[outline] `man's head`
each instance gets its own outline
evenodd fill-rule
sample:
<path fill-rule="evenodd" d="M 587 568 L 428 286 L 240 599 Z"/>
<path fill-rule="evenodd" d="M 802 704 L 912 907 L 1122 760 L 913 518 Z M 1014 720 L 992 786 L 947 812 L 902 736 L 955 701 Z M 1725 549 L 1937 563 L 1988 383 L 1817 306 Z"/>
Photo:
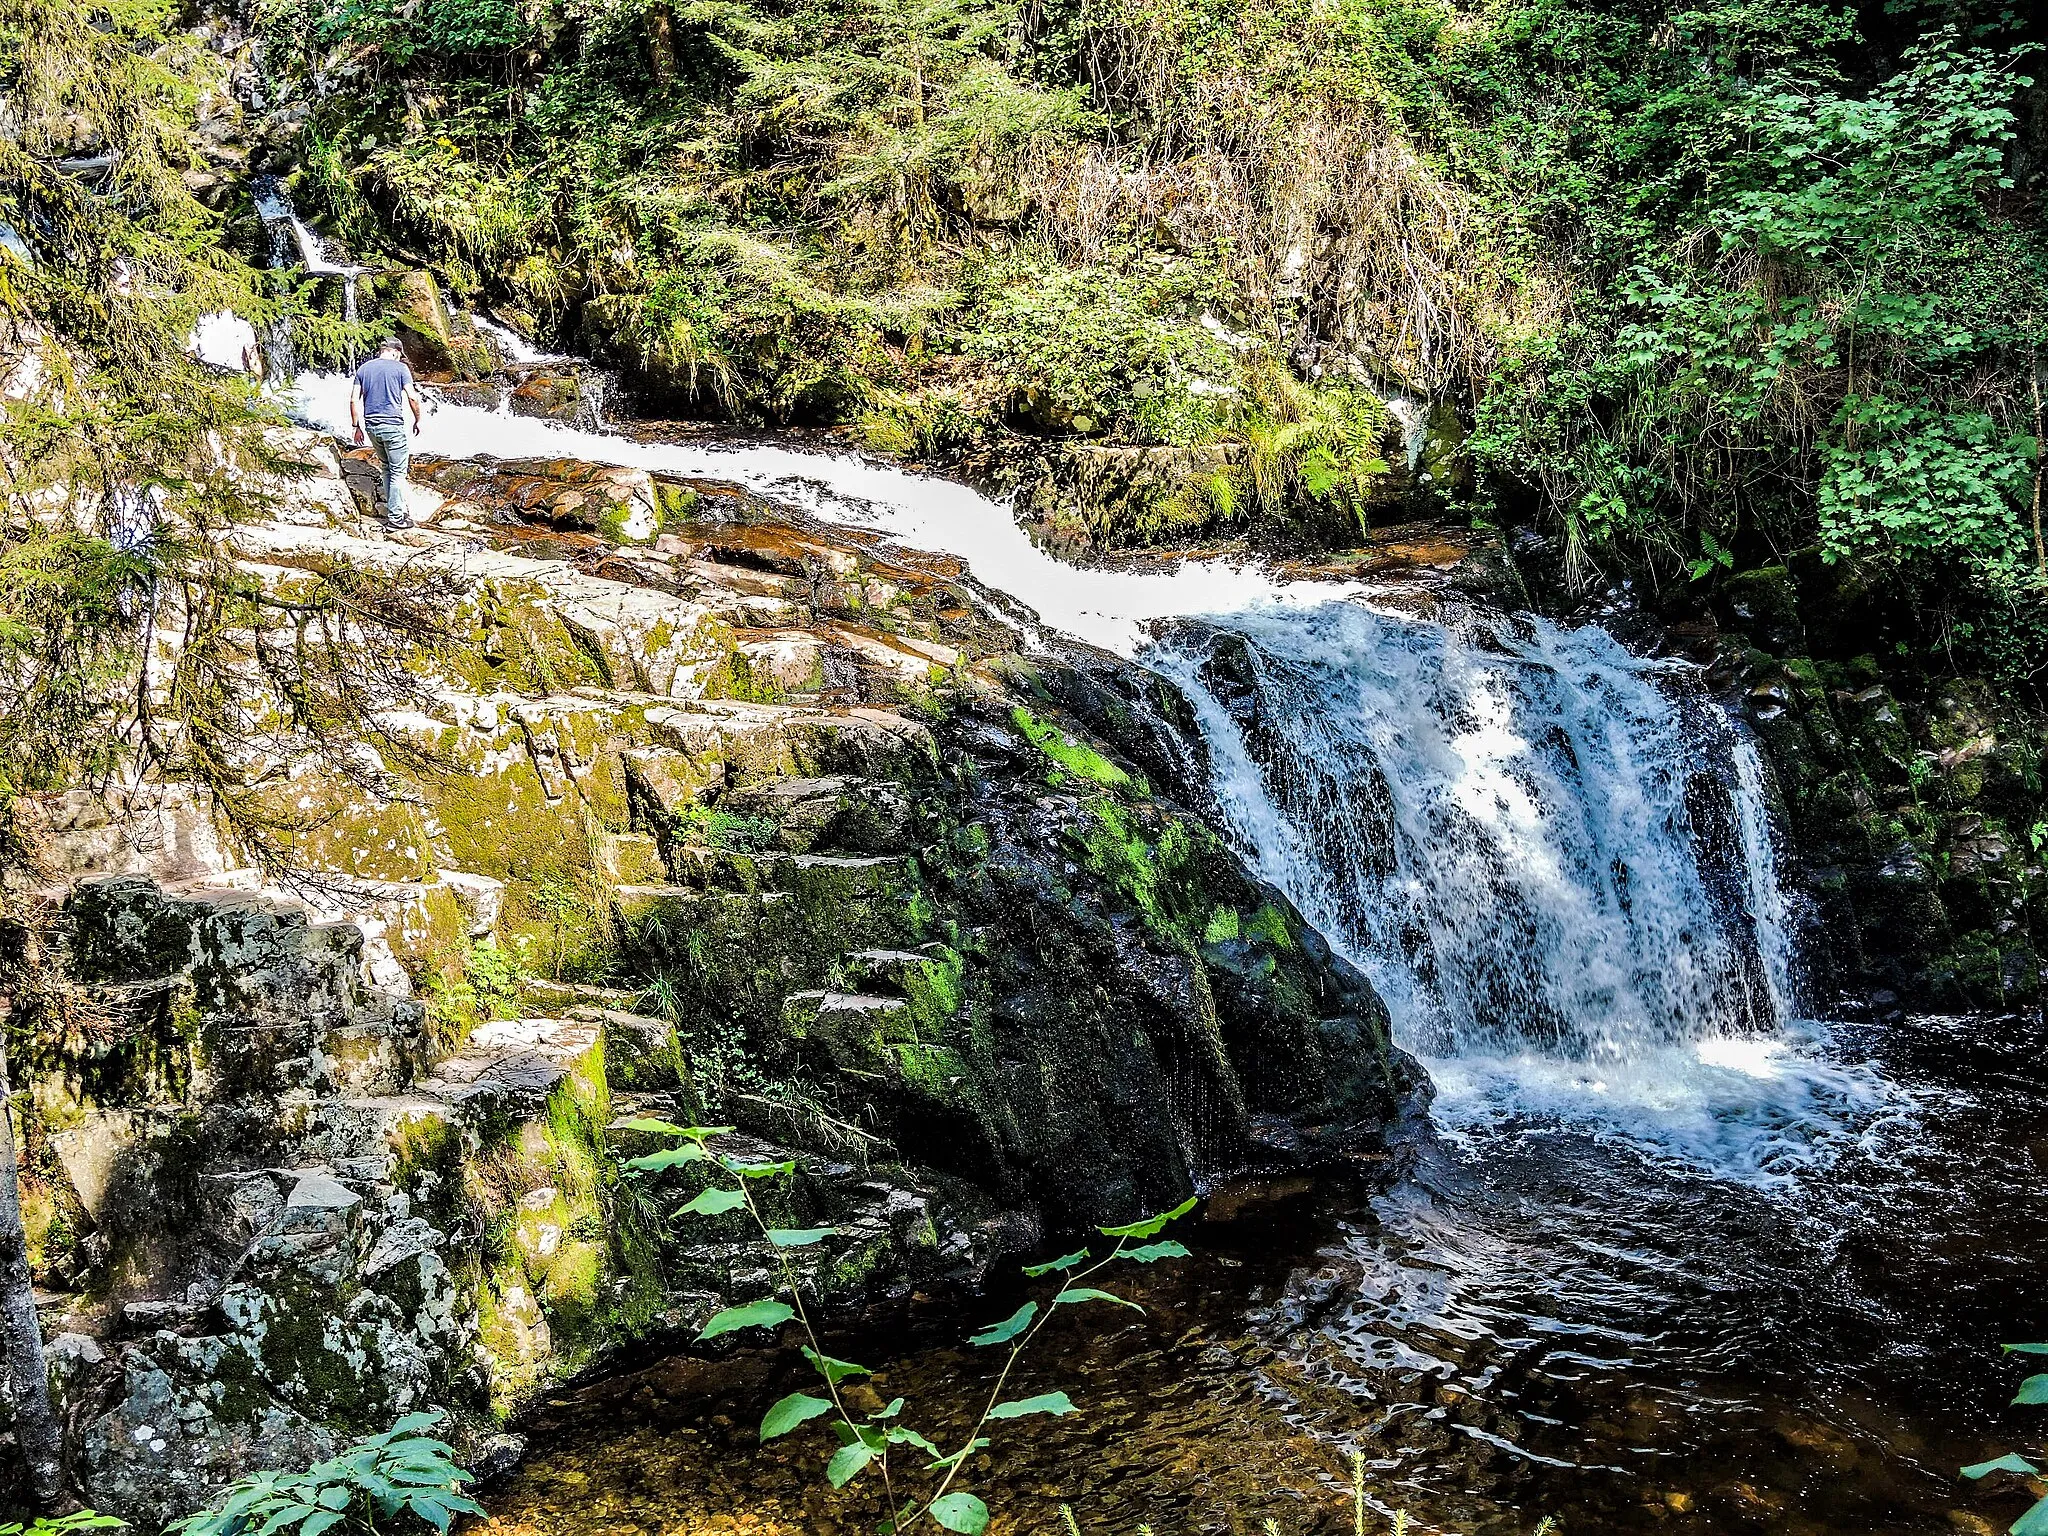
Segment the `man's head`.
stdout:
<path fill-rule="evenodd" d="M 398 359 L 403 357 L 403 347 L 401 341 L 396 337 L 387 336 L 378 344 L 378 352 L 380 356 L 389 359 Z"/>

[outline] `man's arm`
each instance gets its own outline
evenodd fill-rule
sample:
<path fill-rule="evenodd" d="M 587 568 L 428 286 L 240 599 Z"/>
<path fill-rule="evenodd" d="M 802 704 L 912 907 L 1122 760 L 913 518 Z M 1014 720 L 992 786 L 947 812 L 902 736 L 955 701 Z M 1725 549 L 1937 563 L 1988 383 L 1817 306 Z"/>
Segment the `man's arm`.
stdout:
<path fill-rule="evenodd" d="M 362 415 L 363 391 L 359 382 L 352 382 L 350 393 L 350 413 L 355 445 L 361 446 L 365 441 Z"/>
<path fill-rule="evenodd" d="M 411 411 L 413 436 L 420 435 L 422 428 L 422 410 L 418 392 L 408 372 L 408 381 L 404 394 L 404 398 Z"/>

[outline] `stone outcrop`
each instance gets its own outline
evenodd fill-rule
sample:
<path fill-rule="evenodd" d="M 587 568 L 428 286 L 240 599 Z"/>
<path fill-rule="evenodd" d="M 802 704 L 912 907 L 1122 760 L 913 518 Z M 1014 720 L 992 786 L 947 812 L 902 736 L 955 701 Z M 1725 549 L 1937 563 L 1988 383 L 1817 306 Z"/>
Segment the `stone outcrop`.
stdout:
<path fill-rule="evenodd" d="M 1183 774 L 1156 681 L 1106 657 L 1026 655 L 954 564 L 814 523 L 727 486 L 555 463 L 422 465 L 441 501 L 433 529 L 402 545 L 365 532 L 361 478 L 332 460 L 278 519 L 240 531 L 249 568 L 276 582 L 324 562 L 431 563 L 462 578 L 448 646 L 427 658 L 431 704 L 390 722 L 434 764 L 379 795 L 300 766 L 277 791 L 326 810 L 296 848 L 314 879 L 294 893 L 262 889 L 190 804 L 137 847 L 108 808 L 53 803 L 47 832 L 70 881 L 63 925 L 69 968 L 93 1006 L 19 1044 L 31 1228 L 83 1497 L 148 1526 L 251 1467 L 297 1462 L 418 1406 L 445 1407 L 473 1456 L 505 1455 L 504 1425 L 540 1391 L 637 1343 L 680 1345 L 726 1300 L 759 1292 L 769 1259 L 735 1218 L 679 1219 L 690 1178 L 626 1185 L 617 1162 L 651 1148 L 635 1117 L 736 1126 L 744 1145 L 798 1165 L 777 1217 L 835 1229 L 804 1261 L 816 1292 L 850 1299 L 977 1279 L 989 1263 L 1064 1227 L 1164 1208 L 1219 1171 L 1373 1155 L 1419 1084 L 1369 987 L 1172 795 Z"/>
<path fill-rule="evenodd" d="M 1870 644 L 1878 629 L 1869 622 L 1828 623 L 1829 599 L 1842 582 L 1814 561 L 1801 582 L 1784 566 L 1747 572 L 1727 583 L 1718 676 L 1765 748 L 1781 791 L 1800 876 L 1828 942 L 1810 947 L 1825 963 L 1816 986 L 1863 996 L 1881 1017 L 1905 1009 L 1956 1011 L 2038 1006 L 2048 954 L 2048 890 L 2041 861 L 2048 850 L 2048 802 L 2040 770 L 2048 747 L 2048 725 L 2037 713 L 1980 678 L 1927 677 L 1900 667 Z"/>

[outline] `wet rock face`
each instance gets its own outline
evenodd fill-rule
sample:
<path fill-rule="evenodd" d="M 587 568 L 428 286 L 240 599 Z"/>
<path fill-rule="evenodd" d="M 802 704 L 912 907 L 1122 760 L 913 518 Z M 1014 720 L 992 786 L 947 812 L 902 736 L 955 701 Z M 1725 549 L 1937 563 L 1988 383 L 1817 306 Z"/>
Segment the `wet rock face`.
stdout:
<path fill-rule="evenodd" d="M 1819 982 L 1866 995 L 1880 1014 L 1907 1008 L 1949 1011 L 2020 1006 L 2039 1001 L 2048 908 L 2043 906 L 2040 862 L 2045 818 L 2041 766 L 2048 739 L 2038 718 L 1979 683 L 1956 679 L 1926 692 L 1899 687 L 1867 657 L 1825 662 L 1750 651 L 1728 668 L 1740 690 L 1741 708 L 1765 747 L 1782 793 L 1795 852 L 1820 914 L 1820 943 L 1808 946 L 1830 963 Z"/>
<path fill-rule="evenodd" d="M 1025 658 L 957 568 L 782 512 L 730 488 L 536 463 L 427 467 L 446 501 L 423 549 L 357 537 L 338 484 L 311 499 L 326 510 L 245 533 L 266 571 L 329 558 L 448 560 L 470 583 L 434 669 L 439 703 L 406 725 L 441 764 L 392 801 L 301 776 L 282 791 L 331 809 L 304 851 L 331 882 L 288 897 L 229 869 L 81 878 L 68 896 L 68 963 L 105 1015 L 90 1028 L 46 1020 L 23 1056 L 32 1238 L 42 1283 L 59 1291 L 73 1466 L 92 1503 L 147 1525 L 186 1510 L 243 1470 L 303 1462 L 414 1407 L 444 1407 L 469 1446 L 550 1386 L 620 1352 L 684 1342 L 719 1305 L 759 1294 L 772 1259 L 736 1217 L 686 1218 L 691 1171 L 628 1190 L 617 1164 L 654 1148 L 636 1118 L 737 1126 L 735 1144 L 798 1168 L 769 1194 L 778 1224 L 834 1230 L 801 1258 L 813 1292 L 852 1299 L 962 1283 L 1051 1230 L 1165 1208 L 1214 1173 L 1373 1154 L 1418 1083 L 1368 986 L 1212 834 L 1175 788 L 1197 783 L 1169 689 L 1109 657 Z M 603 508 L 658 515 L 649 543 Z"/>
<path fill-rule="evenodd" d="M 75 1287 L 67 1312 L 84 1337 L 57 1378 L 78 1426 L 72 1464 L 89 1502 L 149 1525 L 185 1512 L 219 1481 L 330 1450 L 338 1433 L 386 1422 L 398 1412 L 449 1398 L 463 1371 L 468 1311 L 437 1251 L 447 1240 L 410 1217 L 416 1194 L 389 1146 L 331 1135 L 327 1121 L 343 1107 L 389 1103 L 421 1065 L 421 1005 L 370 980 L 361 926 L 313 922 L 304 906 L 235 891 L 168 892 L 147 878 L 119 877 L 81 882 L 68 905 L 71 969 L 106 1012 L 86 1030 L 38 1038 L 30 1072 L 36 1112 L 25 1119 L 25 1161 L 31 1177 L 45 1280 Z"/>
<path fill-rule="evenodd" d="M 1896 626 L 1890 606 L 1853 573 L 1804 554 L 1731 581 L 1706 618 L 1715 673 L 1765 749 L 1785 804 L 1785 823 L 1816 912 L 1816 988 L 1867 999 L 1874 1011 L 2000 1009 L 2039 1004 L 2048 931 L 2041 876 L 2048 812 L 2042 773 L 2048 726 L 2025 702 L 1976 679 L 1933 675 L 1900 661 L 1889 630 Z"/>

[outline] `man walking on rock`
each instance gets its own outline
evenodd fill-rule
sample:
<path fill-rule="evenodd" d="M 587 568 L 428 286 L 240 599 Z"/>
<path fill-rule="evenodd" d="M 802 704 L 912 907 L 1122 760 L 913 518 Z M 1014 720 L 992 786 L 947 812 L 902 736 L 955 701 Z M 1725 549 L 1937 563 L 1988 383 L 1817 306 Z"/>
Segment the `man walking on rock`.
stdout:
<path fill-rule="evenodd" d="M 413 527 L 405 499 L 406 478 L 411 448 L 403 410 L 410 407 L 412 436 L 420 433 L 421 409 L 412 374 L 403 359 L 402 343 L 394 337 L 381 341 L 377 355 L 362 365 L 354 375 L 350 404 L 355 443 L 360 447 L 367 440 L 374 446 L 382 466 L 386 529 L 397 531 Z"/>

